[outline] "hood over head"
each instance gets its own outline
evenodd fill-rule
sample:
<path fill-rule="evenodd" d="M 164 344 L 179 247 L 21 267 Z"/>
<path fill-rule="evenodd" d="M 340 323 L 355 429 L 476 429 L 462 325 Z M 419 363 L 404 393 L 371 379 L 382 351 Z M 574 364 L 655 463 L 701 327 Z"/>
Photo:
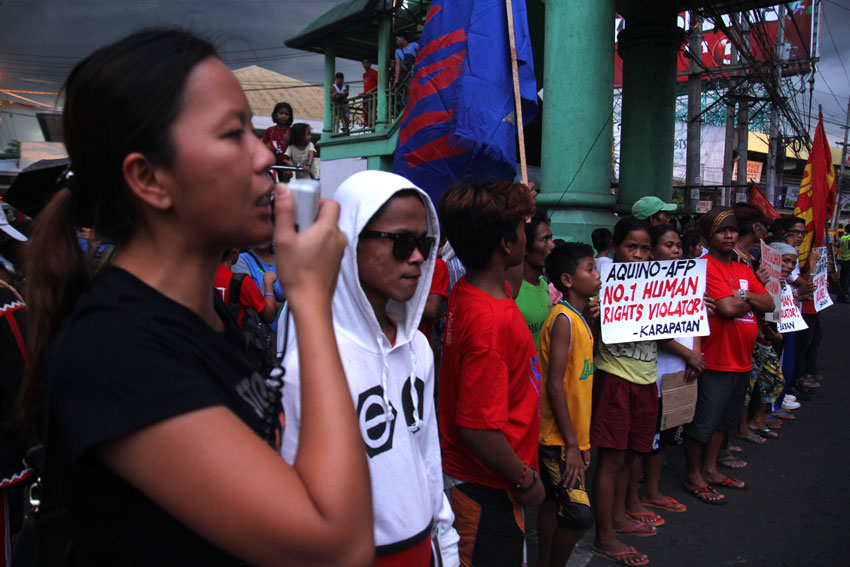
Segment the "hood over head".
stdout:
<path fill-rule="evenodd" d="M 341 265 L 337 286 L 333 300 L 333 316 L 336 329 L 368 351 L 380 353 L 383 335 L 373 310 L 360 285 L 357 261 L 358 237 L 374 214 L 397 192 L 411 188 L 419 194 L 426 211 L 428 234 L 439 241 L 439 229 L 436 212 L 428 195 L 406 178 L 389 172 L 369 170 L 356 173 L 345 180 L 336 191 L 334 199 L 339 202 L 341 208 L 339 227 L 348 241 Z M 421 274 L 414 296 L 407 302 L 388 301 L 387 312 L 397 326 L 397 336 L 393 349 L 411 342 L 416 332 L 428 297 L 438 247 L 435 243 L 421 267 Z M 392 350 L 387 343 L 386 351 Z"/>

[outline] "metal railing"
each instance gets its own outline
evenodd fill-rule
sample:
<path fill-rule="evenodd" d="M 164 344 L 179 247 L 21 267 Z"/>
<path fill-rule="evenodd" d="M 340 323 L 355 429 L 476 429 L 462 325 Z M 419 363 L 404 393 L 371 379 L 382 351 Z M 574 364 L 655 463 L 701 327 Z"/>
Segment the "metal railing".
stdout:
<path fill-rule="evenodd" d="M 377 112 L 378 92 L 375 90 L 349 98 L 345 105 L 331 101 L 332 119 L 333 126 L 332 136 L 366 133 L 374 132 L 375 120 Z M 346 129 L 343 119 L 347 109 L 348 113 L 348 124 Z"/>
<path fill-rule="evenodd" d="M 368 133 L 374 133 L 376 129 L 378 98 L 378 89 L 351 97 L 343 104 L 332 101 L 331 106 L 332 122 L 333 126 L 331 136 L 335 137 Z M 392 124 L 404 111 L 409 91 L 409 84 L 412 74 L 412 68 L 400 79 L 399 83 L 390 87 L 386 92 L 387 100 L 387 115 L 388 126 Z M 343 119 L 347 108 L 348 114 L 348 123 L 346 129 Z"/>

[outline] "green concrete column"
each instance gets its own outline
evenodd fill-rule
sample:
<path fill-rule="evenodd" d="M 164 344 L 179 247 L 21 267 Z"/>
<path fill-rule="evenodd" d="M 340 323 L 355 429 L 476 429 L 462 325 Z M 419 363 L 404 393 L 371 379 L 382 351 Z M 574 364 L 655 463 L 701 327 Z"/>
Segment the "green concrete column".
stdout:
<path fill-rule="evenodd" d="M 324 114 L 322 136 L 323 140 L 329 140 L 334 128 L 330 96 L 335 74 L 335 44 L 333 39 L 327 39 L 324 52 L 325 62 Z"/>
<path fill-rule="evenodd" d="M 376 132 L 380 132 L 385 129 L 388 122 L 388 100 L 387 96 L 388 74 L 388 56 L 391 37 L 391 14 L 385 14 L 380 15 L 378 37 L 378 81 L 377 94 L 378 100 L 377 104 L 376 127 Z"/>
<path fill-rule="evenodd" d="M 643 196 L 654 195 L 669 203 L 672 195 L 676 87 L 677 83 L 677 52 L 685 38 L 684 32 L 676 26 L 677 11 L 675 6 L 664 6 L 664 2 L 656 2 L 650 10 L 643 2 L 634 1 L 620 8 L 627 24 L 618 39 L 619 51 L 623 61 L 623 84 L 619 195 L 617 211 L 630 212 L 632 204 Z"/>
<path fill-rule="evenodd" d="M 611 34 L 615 16 L 614 0 L 595 0 L 588 2 L 569 0 L 545 0 L 544 81 L 542 135 L 542 189 L 537 201 L 552 211 L 552 230 L 555 236 L 566 240 L 590 242 L 590 232 L 601 226 L 612 226 L 616 219 L 611 212 L 616 200 L 610 193 L 610 173 L 612 138 L 613 72 L 614 54 Z"/>

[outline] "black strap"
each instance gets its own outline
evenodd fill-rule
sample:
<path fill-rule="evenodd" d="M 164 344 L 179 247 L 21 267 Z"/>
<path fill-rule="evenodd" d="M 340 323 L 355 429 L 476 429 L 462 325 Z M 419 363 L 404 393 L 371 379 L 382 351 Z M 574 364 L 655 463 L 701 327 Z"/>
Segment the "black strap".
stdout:
<path fill-rule="evenodd" d="M 228 305 L 235 319 L 237 321 L 240 308 L 240 304 L 239 297 L 240 299 L 242 281 L 247 274 L 241 273 L 234 273 L 229 283 L 228 300 Z"/>

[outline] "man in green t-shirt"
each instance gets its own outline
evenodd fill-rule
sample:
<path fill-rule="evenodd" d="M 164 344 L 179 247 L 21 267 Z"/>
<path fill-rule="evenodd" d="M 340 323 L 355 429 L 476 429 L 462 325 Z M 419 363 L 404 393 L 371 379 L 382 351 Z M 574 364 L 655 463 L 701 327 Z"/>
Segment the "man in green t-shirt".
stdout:
<path fill-rule="evenodd" d="M 521 286 L 516 297 L 516 302 L 526 322 L 534 340 L 535 347 L 539 349 L 538 341 L 540 332 L 550 310 L 548 283 L 543 276 L 546 259 L 554 247 L 547 211 L 538 205 L 531 220 L 525 224 L 526 246 L 522 268 L 523 272 Z"/>

